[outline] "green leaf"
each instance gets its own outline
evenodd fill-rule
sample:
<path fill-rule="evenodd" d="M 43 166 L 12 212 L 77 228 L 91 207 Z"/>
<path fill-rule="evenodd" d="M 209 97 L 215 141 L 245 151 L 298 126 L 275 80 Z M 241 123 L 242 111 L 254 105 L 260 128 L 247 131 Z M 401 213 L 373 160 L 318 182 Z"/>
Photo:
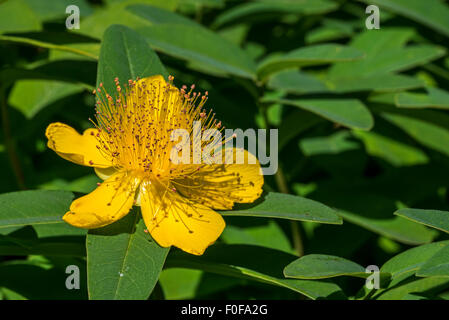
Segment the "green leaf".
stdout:
<path fill-rule="evenodd" d="M 314 222 L 321 223 L 338 224 L 342 223 L 341 219 L 334 210 L 321 203 L 312 200 L 297 196 L 279 193 L 270 192 L 252 204 L 239 204 L 231 211 L 220 211 L 221 214 L 225 216 L 238 216 L 266 217 Z"/>
<path fill-rule="evenodd" d="M 152 47 L 168 55 L 201 65 L 203 71 L 210 67 L 214 70 L 219 70 L 225 75 L 234 75 L 246 78 L 255 79 L 255 65 L 251 58 L 241 49 L 233 43 L 228 41 L 222 37 L 207 29 L 194 26 L 184 25 L 167 25 L 156 25 L 149 27 L 145 27 L 137 28 L 137 31 L 144 36 Z"/>
<path fill-rule="evenodd" d="M 86 256 L 85 243 L 84 237 L 75 236 L 69 237 L 70 236 L 52 237 L 32 240 L 24 244 L 15 243 L 10 240 L 10 236 L 0 236 L 0 255 L 9 256 L 23 256 L 34 255 L 57 256 L 84 257 Z"/>
<path fill-rule="evenodd" d="M 395 103 L 397 107 L 404 108 L 430 108 L 445 109 L 449 109 L 449 92 L 443 90 L 438 88 L 427 87 L 428 94 L 412 93 L 406 92 L 400 93 L 395 96 Z"/>
<path fill-rule="evenodd" d="M 420 149 L 408 144 L 406 144 L 394 139 L 390 136 L 383 135 L 372 131 L 368 132 L 366 131 L 354 130 L 353 135 L 360 139 L 364 143 L 367 153 L 372 156 L 381 158 L 386 160 L 394 166 L 417 165 L 427 163 L 429 159 L 425 153 Z"/>
<path fill-rule="evenodd" d="M 269 284 L 280 286 L 300 293 L 312 299 L 325 298 L 331 299 L 332 298 L 343 299 L 344 295 L 339 287 L 335 284 L 331 282 L 306 280 L 285 279 L 282 273 L 282 268 L 296 258 L 295 256 L 284 252 L 257 246 L 243 245 L 216 245 L 207 249 L 203 256 L 194 256 L 179 252 L 172 252 L 167 259 L 166 268 L 176 267 L 197 269 L 209 272 L 241 278 L 254 280 Z M 270 263 L 260 263 L 266 259 L 270 259 Z"/>
<path fill-rule="evenodd" d="M 305 43 L 310 44 L 318 42 L 331 41 L 348 37 L 354 34 L 354 23 L 350 21 L 344 21 L 333 19 L 323 19 L 322 26 L 313 29 L 308 32 L 305 38 Z"/>
<path fill-rule="evenodd" d="M 94 300 L 101 299 L 111 300 L 120 299 L 147 299 L 154 287 L 157 281 L 169 249 L 161 247 L 144 231 L 146 227 L 139 211 L 135 209 L 122 219 L 112 224 L 102 228 L 90 230 L 87 236 L 87 261 L 89 298 Z"/>
<path fill-rule="evenodd" d="M 76 5 L 79 9 L 80 13 L 82 17 L 86 17 L 92 13 L 92 10 L 86 0 L 48 0 L 44 1 L 36 0 L 23 0 L 39 18 L 44 21 L 50 20 L 54 20 L 62 18 L 66 18 L 69 14 L 66 13 L 66 8 L 71 5 Z"/>
<path fill-rule="evenodd" d="M 330 71 L 330 76 L 353 76 L 361 74 L 367 75 L 382 74 L 403 71 L 421 65 L 425 64 L 442 56 L 445 54 L 445 49 L 440 47 L 427 45 L 417 45 L 399 49 L 387 49 L 373 56 L 369 56 L 361 62 L 356 62 L 352 65 L 348 64 L 344 64 L 344 71 L 336 66 L 333 70 Z"/>
<path fill-rule="evenodd" d="M 144 19 L 152 24 L 167 24 L 172 25 L 177 24 L 194 26 L 201 27 L 201 25 L 190 19 L 183 16 L 164 9 L 153 6 L 141 4 L 136 4 L 134 5 L 130 5 L 126 7 L 126 10 Z"/>
<path fill-rule="evenodd" d="M 314 137 L 301 139 L 299 143 L 300 148 L 305 156 L 311 156 L 321 154 L 336 154 L 352 150 L 358 149 L 360 145 L 357 141 L 351 140 L 352 137 L 349 131 L 343 130 L 325 137 Z"/>
<path fill-rule="evenodd" d="M 83 91 L 83 86 L 76 84 L 65 82 L 50 80 L 23 80 L 16 82 L 9 96 L 8 103 L 16 109 L 20 111 L 28 118 L 32 118 L 39 112 L 46 107 L 66 97 Z"/>
<path fill-rule="evenodd" d="M 423 87 L 425 84 L 421 79 L 404 75 L 388 74 L 374 74 L 372 75 L 356 75 L 349 77 L 337 77 L 327 78 L 325 81 L 330 90 L 339 93 L 343 93 L 364 91 L 385 92 L 394 92 Z"/>
<path fill-rule="evenodd" d="M 449 155 L 449 129 L 449 116 L 441 112 L 430 110 L 401 110 L 385 109 L 379 112 L 381 116 L 401 129 L 421 144 L 425 146 L 438 151 L 445 155 Z"/>
<path fill-rule="evenodd" d="M 169 18 L 173 16 L 168 13 L 166 15 L 164 9 L 173 10 L 177 0 L 164 0 L 160 1 L 150 0 L 121 0 L 111 4 L 104 8 L 97 10 L 93 14 L 82 20 L 80 25 L 80 29 L 74 31 L 97 39 L 101 39 L 104 33 L 111 25 L 118 24 L 126 26 L 133 29 L 144 26 L 148 26 L 152 24 L 151 20 L 147 20 L 143 17 L 134 14 L 126 9 L 129 6 L 139 4 L 152 5 L 148 7 L 154 8 L 155 12 L 154 16 L 161 17 L 158 19 L 153 20 L 154 23 L 163 22 L 165 18 Z"/>
<path fill-rule="evenodd" d="M 440 276 L 449 277 L 449 245 L 447 245 L 441 249 L 437 252 L 425 262 L 417 272 L 416 275 L 420 277 L 431 277 Z"/>
<path fill-rule="evenodd" d="M 364 55 L 364 53 L 354 48 L 349 47 L 337 44 L 321 44 L 297 49 L 283 55 L 270 57 L 262 61 L 257 67 L 257 71 L 259 78 L 263 79 L 269 76 L 270 74 L 278 72 L 285 69 L 290 69 L 296 67 L 319 65 L 345 61 L 351 61 L 361 59 Z"/>
<path fill-rule="evenodd" d="M 388 238 L 396 240 L 403 243 L 416 245 L 430 242 L 436 235 L 436 231 L 429 229 L 424 226 L 400 217 L 395 217 L 392 213 L 397 209 L 394 200 L 371 191 L 361 191 L 360 188 L 346 188 L 340 185 L 339 188 L 334 185 L 325 186 L 323 185 L 311 194 L 309 196 L 314 199 L 321 201 L 337 209 L 340 216 L 347 221 L 382 235 Z"/>
<path fill-rule="evenodd" d="M 97 81 L 97 85 L 103 83 L 107 91 L 112 93 L 116 91 L 114 80 L 117 76 L 121 82 L 125 82 L 130 79 L 134 80 L 138 77 L 143 78 L 148 76 L 161 74 L 167 77 L 167 72 L 158 57 L 148 45 L 143 37 L 127 27 L 118 25 L 112 25 L 105 32 L 102 44 L 98 68 Z"/>
<path fill-rule="evenodd" d="M 372 128 L 374 121 L 369 109 L 361 102 L 355 99 L 302 99 L 298 100 L 276 99 L 265 100 L 265 101 L 279 103 L 294 106 L 313 113 L 333 122 L 337 123 L 350 128 L 354 128 L 368 130 Z"/>
<path fill-rule="evenodd" d="M 424 292 L 427 294 L 434 295 L 439 293 L 443 289 L 448 287 L 449 283 L 449 279 L 442 277 L 428 277 L 430 278 L 419 279 L 412 281 L 406 283 L 390 289 L 376 296 L 375 299 L 382 300 L 399 300 L 407 298 L 410 293 L 419 292 Z"/>
<path fill-rule="evenodd" d="M 67 211 L 73 199 L 73 193 L 65 191 L 54 191 L 35 190 L 31 191 L 24 191 L 0 194 L 0 230 L 4 228 L 19 227 L 28 225 L 57 224 L 64 223 L 62 217 Z"/>
<path fill-rule="evenodd" d="M 308 254 L 292 262 L 284 268 L 284 274 L 287 278 L 308 279 L 321 279 L 342 276 L 351 276 L 365 278 L 370 275 L 370 273 L 366 273 L 364 268 L 359 264 L 343 258 L 335 256 L 318 254 Z"/>
<path fill-rule="evenodd" d="M 36 300 L 42 299 L 47 300 L 85 300 L 87 297 L 85 261 L 67 257 L 60 257 L 50 261 L 39 256 L 34 256 L 24 260 L 12 260 L 0 263 L 0 288 L 7 289 L 5 293 L 9 299 L 23 299 L 21 298 Z M 79 268 L 80 282 L 80 290 L 68 290 L 65 285 L 68 275 L 65 271 L 68 265 L 74 265 Z"/>
<path fill-rule="evenodd" d="M 39 18 L 36 14 L 24 0 L 15 0 L 13 1 L 2 1 L 0 4 L 0 33 L 15 32 L 40 31 L 41 27 L 41 23 Z"/>
<path fill-rule="evenodd" d="M 416 45 L 404 47 L 405 43 L 410 39 L 414 32 L 409 29 L 382 29 L 375 32 L 367 31 L 361 33 L 353 38 L 350 45 L 355 48 L 366 53 L 366 58 L 362 60 L 349 63 L 338 63 L 332 66 L 329 72 L 329 78 L 354 77 L 363 74 L 364 76 L 378 74 L 382 74 L 406 70 L 429 62 L 440 57 L 445 54 L 445 49 L 441 47 L 430 45 Z"/>
<path fill-rule="evenodd" d="M 359 75 L 350 77 L 345 77 L 319 78 L 304 72 L 300 72 L 293 70 L 288 70 L 276 74 L 271 77 L 268 82 L 268 87 L 284 91 L 289 93 L 300 94 L 323 93 L 344 93 L 364 91 L 385 92 L 394 92 L 423 87 L 425 83 L 421 80 L 413 77 L 403 75 L 387 74 L 364 76 Z"/>
<path fill-rule="evenodd" d="M 449 212 L 446 211 L 434 210 L 418 209 L 406 208 L 402 208 L 395 212 L 395 215 L 401 216 L 411 220 L 437 229 L 444 232 L 449 233 Z"/>
<path fill-rule="evenodd" d="M 201 279 L 204 273 L 198 270 L 185 269 L 181 268 L 172 268 L 170 269 L 166 269 L 162 271 L 159 278 L 159 282 L 161 286 L 164 293 L 164 298 L 168 300 L 183 299 L 190 299 L 194 298 L 197 290 L 200 285 Z"/>
<path fill-rule="evenodd" d="M 426 262 L 429 259 L 440 250 L 448 245 L 449 241 L 442 241 L 428 244 L 407 250 L 395 256 L 389 260 L 381 267 L 380 271 L 383 272 L 390 273 L 395 283 L 398 283 L 404 279 L 409 277 L 415 274 Z M 390 284 L 394 286 L 394 283 Z"/>
<path fill-rule="evenodd" d="M 428 0 L 424 1 L 420 0 L 362 0 L 367 3 L 377 5 L 382 9 L 384 8 L 398 14 L 414 20 L 439 32 L 449 37 L 449 8 L 443 1 L 437 0 Z"/>
<path fill-rule="evenodd" d="M 268 88 L 280 90 L 290 93 L 301 94 L 318 93 L 322 93 L 329 92 L 330 88 L 326 84 L 325 82 L 318 78 L 305 72 L 302 72 L 294 70 L 285 70 L 287 71 L 282 71 L 271 76 L 267 84 Z"/>
<path fill-rule="evenodd" d="M 252 223 L 254 224 L 246 227 L 237 225 L 233 225 L 231 219 L 231 225 L 228 220 L 226 227 L 220 237 L 226 244 L 238 244 L 257 245 L 290 253 L 294 253 L 290 240 L 284 231 L 276 221 L 269 219 L 263 223 Z"/>
<path fill-rule="evenodd" d="M 240 21 L 246 21 L 253 16 L 262 17 L 266 14 L 280 13 L 281 14 L 297 13 L 312 14 L 318 14 L 327 12 L 333 10 L 337 7 L 337 4 L 327 0 L 304 0 L 295 2 L 286 0 L 260 0 L 257 2 L 245 3 L 236 6 L 226 11 L 217 17 L 213 25 L 214 28 L 227 24 Z"/>
<path fill-rule="evenodd" d="M 324 121 L 322 118 L 311 113 L 301 110 L 295 110 L 285 119 L 283 119 L 281 124 L 279 128 L 279 149 L 281 150 L 287 145 L 290 140 L 294 138 L 301 133 L 310 129 L 316 125 Z"/>
<path fill-rule="evenodd" d="M 0 42 L 9 42 L 28 45 L 33 46 L 61 51 L 66 52 L 91 59 L 95 60 L 99 59 L 95 51 L 98 45 L 92 43 L 82 44 L 77 43 L 73 44 L 62 45 L 54 43 L 48 41 L 38 40 L 31 38 L 19 36 L 0 35 Z"/>

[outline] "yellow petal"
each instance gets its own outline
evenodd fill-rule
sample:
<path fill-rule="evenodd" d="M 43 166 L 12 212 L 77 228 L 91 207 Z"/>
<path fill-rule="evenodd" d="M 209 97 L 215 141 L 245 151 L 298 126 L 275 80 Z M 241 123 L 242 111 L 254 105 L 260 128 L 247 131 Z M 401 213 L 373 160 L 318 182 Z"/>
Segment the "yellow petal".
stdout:
<path fill-rule="evenodd" d="M 92 192 L 89 194 L 73 201 L 70 207 L 70 211 L 64 215 L 63 220 L 74 226 L 88 229 L 101 227 L 112 223 L 120 219 L 128 213 L 133 204 L 137 187 L 139 182 L 135 177 L 129 175 L 125 172 L 120 172 L 113 175 Z"/>
<path fill-rule="evenodd" d="M 98 129 L 87 129 L 81 136 L 76 130 L 69 126 L 62 123 L 51 123 L 46 130 L 46 136 L 48 139 L 48 147 L 56 152 L 60 156 L 65 159 L 81 165 L 104 168 L 112 165 L 111 160 L 108 160 L 106 155 L 96 147 L 100 144 L 97 137 Z"/>
<path fill-rule="evenodd" d="M 109 179 L 112 175 L 118 172 L 118 169 L 117 169 L 113 167 L 109 167 L 105 168 L 94 168 L 94 170 L 97 175 L 100 179 L 105 180 Z"/>
<path fill-rule="evenodd" d="M 201 255 L 209 245 L 215 242 L 222 232 L 225 226 L 225 223 L 221 215 L 206 207 L 201 205 L 192 203 L 177 193 L 176 193 L 155 182 L 151 185 L 148 181 L 141 184 L 141 202 L 142 216 L 149 231 L 155 241 L 161 246 L 166 247 L 173 245 L 189 253 L 197 255 Z"/>
<path fill-rule="evenodd" d="M 173 185 L 183 194 L 194 201 L 205 205 L 214 209 L 221 210 L 232 209 L 234 203 L 250 203 L 259 198 L 263 191 L 262 188 L 264 180 L 260 164 L 254 155 L 243 149 L 234 148 L 232 158 L 228 155 L 228 160 L 233 160 L 227 162 L 232 164 L 211 165 L 207 165 L 201 168 L 195 176 L 174 181 Z M 244 160 L 243 164 L 237 164 L 237 154 L 242 155 Z M 227 156 L 223 152 L 223 157 Z"/>

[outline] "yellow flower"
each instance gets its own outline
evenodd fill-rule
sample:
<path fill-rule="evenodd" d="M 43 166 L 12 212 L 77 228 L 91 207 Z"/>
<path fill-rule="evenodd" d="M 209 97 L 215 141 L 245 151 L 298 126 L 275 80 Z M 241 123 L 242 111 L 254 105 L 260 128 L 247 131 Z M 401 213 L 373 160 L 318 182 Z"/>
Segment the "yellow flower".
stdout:
<path fill-rule="evenodd" d="M 173 85 L 170 76 L 168 84 L 161 75 L 134 81 L 129 80 L 125 89 L 121 88 L 116 77 L 117 95 L 115 99 L 106 93 L 102 84 L 93 92 L 97 94 L 96 113 L 96 128 L 88 129 L 81 135 L 74 129 L 62 123 L 51 123 L 47 129 L 48 146 L 63 158 L 78 164 L 95 168 L 97 175 L 104 180 L 94 191 L 73 201 L 68 212 L 62 217 L 66 222 L 80 228 L 97 228 L 110 224 L 126 215 L 134 205 L 140 205 L 143 219 L 149 232 L 157 243 L 164 247 L 173 245 L 187 252 L 199 255 L 220 236 L 225 226 L 223 218 L 213 210 L 231 209 L 234 203 L 249 203 L 257 199 L 262 191 L 263 179 L 259 162 L 250 153 L 234 148 L 233 158 L 240 150 L 248 161 L 241 164 L 226 162 L 219 164 L 175 164 L 170 158 L 172 148 L 178 143 L 170 137 L 172 130 L 185 129 L 191 133 L 194 121 L 201 121 L 202 129 L 213 128 L 223 129 L 220 122 L 215 121 L 213 112 L 202 109 L 208 95 L 193 92 L 193 87 L 189 90 L 184 86 L 180 90 Z"/>

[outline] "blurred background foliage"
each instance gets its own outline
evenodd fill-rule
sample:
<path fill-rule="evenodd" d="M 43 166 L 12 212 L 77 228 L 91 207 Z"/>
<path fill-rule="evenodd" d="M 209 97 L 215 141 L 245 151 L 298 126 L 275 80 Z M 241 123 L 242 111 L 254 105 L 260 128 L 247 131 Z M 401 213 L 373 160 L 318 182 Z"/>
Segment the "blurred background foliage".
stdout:
<path fill-rule="evenodd" d="M 447 53 L 449 34 L 449 4 L 440 0 L 296 0 L 225 1 L 220 0 L 0 0 L 0 88 L 2 128 L 0 135 L 0 193 L 28 190 L 64 190 L 80 194 L 92 191 L 99 180 L 90 168 L 81 167 L 63 160 L 46 147 L 45 128 L 50 122 L 61 121 L 81 130 L 89 128 L 95 100 L 91 93 L 97 82 L 97 66 L 104 32 L 113 24 L 126 25 L 136 37 L 153 48 L 177 86 L 194 83 L 201 91 L 209 90 L 209 105 L 228 128 L 278 128 L 280 173 L 266 177 L 265 191 L 286 192 L 318 201 L 336 210 L 345 222 L 341 225 L 322 224 L 275 219 L 226 216 L 227 226 L 217 245 L 211 246 L 204 257 L 185 257 L 173 249 L 150 299 L 284 299 L 313 298 L 449 299 L 449 249 L 445 249 L 449 222 L 449 116 L 449 59 Z M 85 232 L 63 224 L 8 227 L 7 218 L 28 204 L 62 215 L 73 197 L 72 193 L 62 193 L 57 204 L 44 192 L 28 200 L 0 194 L 0 216 L 6 217 L 0 230 L 0 299 L 87 299 Z M 363 288 L 364 267 L 377 264 L 387 279 L 380 290 L 374 292 Z M 81 290 L 65 289 L 65 267 L 71 263 L 81 267 Z M 81 15 L 80 30 L 67 30 L 65 7 L 73 4 L 79 6 Z M 380 7 L 380 30 L 367 30 L 365 8 L 369 3 Z M 227 265 L 226 271 L 207 264 L 207 259 Z M 306 280 L 286 280 L 284 276 Z"/>

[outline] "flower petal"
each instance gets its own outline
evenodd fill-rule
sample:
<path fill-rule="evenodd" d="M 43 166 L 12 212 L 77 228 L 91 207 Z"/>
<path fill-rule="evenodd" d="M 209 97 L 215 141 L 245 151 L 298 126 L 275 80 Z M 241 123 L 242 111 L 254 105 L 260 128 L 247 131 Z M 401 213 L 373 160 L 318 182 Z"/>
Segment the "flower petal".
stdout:
<path fill-rule="evenodd" d="M 137 187 L 138 187 L 139 180 L 125 172 L 120 172 L 113 175 L 91 193 L 73 201 L 70 207 L 70 211 L 64 215 L 63 220 L 74 226 L 88 229 L 101 227 L 112 223 L 120 219 L 128 213 L 133 204 Z"/>
<path fill-rule="evenodd" d="M 196 175 L 180 180 L 175 180 L 173 183 L 179 192 L 185 195 L 192 200 L 218 210 L 225 210 L 232 209 L 234 203 L 250 203 L 259 198 L 262 193 L 262 187 L 264 183 L 264 179 L 260 165 L 256 157 L 246 150 L 234 148 L 232 156 L 227 155 L 227 160 L 224 164 L 216 165 L 207 165 L 201 168 Z M 244 160 L 241 165 L 237 161 L 240 156 Z"/>
<path fill-rule="evenodd" d="M 145 182 L 141 184 L 141 202 L 142 216 L 149 231 L 155 241 L 161 246 L 166 247 L 173 245 L 189 253 L 197 255 L 201 255 L 209 245 L 215 242 L 222 232 L 225 226 L 225 223 L 221 215 L 204 206 L 190 202 L 177 193 L 170 191 L 159 183 L 153 183 Z"/>
<path fill-rule="evenodd" d="M 111 160 L 97 148 L 99 144 L 97 136 L 98 129 L 86 129 L 82 136 L 74 128 L 62 123 L 51 123 L 46 130 L 46 136 L 48 139 L 48 147 L 56 152 L 61 157 L 74 163 L 87 166 L 103 168 L 112 166 Z"/>

